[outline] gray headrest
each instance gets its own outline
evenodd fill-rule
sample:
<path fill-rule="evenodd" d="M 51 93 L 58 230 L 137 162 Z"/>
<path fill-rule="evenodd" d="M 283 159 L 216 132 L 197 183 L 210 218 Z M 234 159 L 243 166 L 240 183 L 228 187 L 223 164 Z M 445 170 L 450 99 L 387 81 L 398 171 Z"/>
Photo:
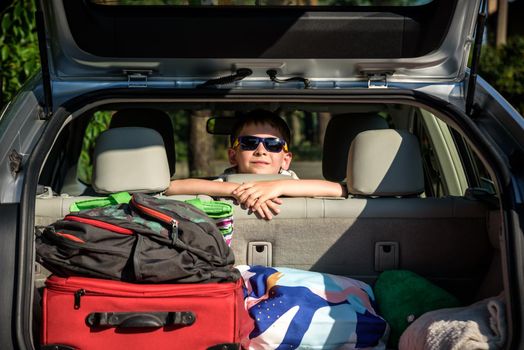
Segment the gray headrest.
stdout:
<path fill-rule="evenodd" d="M 424 179 L 419 144 L 415 136 L 404 130 L 389 130 L 372 130 L 363 132 L 357 135 L 351 145 L 348 157 L 347 170 L 347 183 L 348 191 L 352 194 L 380 196 L 402 196 L 419 194 L 424 191 Z"/>
<path fill-rule="evenodd" d="M 137 127 L 124 127 L 107 130 L 97 138 L 94 154 L 92 185 L 97 193 L 111 193 L 123 191 L 134 192 L 145 192 L 149 193 L 164 191 L 170 184 L 170 170 L 162 138 L 158 132 L 152 129 Z"/>
<path fill-rule="evenodd" d="M 386 129 L 389 127 L 387 121 L 376 113 L 359 113 L 357 114 L 346 114 L 333 116 L 330 120 L 327 127 L 324 139 L 322 169 L 324 178 L 331 181 L 340 182 L 344 180 L 346 176 L 346 171 L 349 148 L 352 141 L 362 131 L 377 129 Z"/>
<path fill-rule="evenodd" d="M 150 128 L 157 131 L 162 136 L 169 164 L 171 177 L 175 174 L 176 166 L 176 158 L 174 138 L 174 130 L 169 115 L 165 112 L 160 110 L 147 108 L 127 108 L 115 112 L 111 118 L 110 124 L 109 128 L 130 127 L 139 127 Z"/>
<path fill-rule="evenodd" d="M 293 178 L 289 175 L 279 174 L 228 174 L 224 176 L 224 181 L 229 182 L 242 183 L 246 182 L 261 181 L 286 180 Z"/>

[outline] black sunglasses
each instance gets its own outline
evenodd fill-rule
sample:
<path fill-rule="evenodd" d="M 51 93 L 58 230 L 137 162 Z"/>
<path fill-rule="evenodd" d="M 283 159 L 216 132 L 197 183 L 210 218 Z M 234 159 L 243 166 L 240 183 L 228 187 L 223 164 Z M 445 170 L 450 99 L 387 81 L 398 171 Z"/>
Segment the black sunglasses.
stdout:
<path fill-rule="evenodd" d="M 253 136 L 239 136 L 235 141 L 232 146 L 232 148 L 239 146 L 241 150 L 247 150 L 251 151 L 256 149 L 261 142 L 262 142 L 266 150 L 273 153 L 278 153 L 282 151 L 288 152 L 288 149 L 286 141 L 282 139 L 274 137 L 269 137 L 265 138 Z"/>

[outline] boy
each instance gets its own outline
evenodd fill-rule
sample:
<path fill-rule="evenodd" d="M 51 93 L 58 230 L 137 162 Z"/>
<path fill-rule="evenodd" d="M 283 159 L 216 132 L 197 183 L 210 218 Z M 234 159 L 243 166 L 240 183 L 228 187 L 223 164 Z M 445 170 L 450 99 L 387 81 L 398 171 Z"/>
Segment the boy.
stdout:
<path fill-rule="evenodd" d="M 282 203 L 278 197 L 283 196 L 305 197 L 322 196 L 347 197 L 346 188 L 341 184 L 323 180 L 299 180 L 289 169 L 293 154 L 289 151 L 290 132 L 288 127 L 282 118 L 268 111 L 256 110 L 249 113 L 236 124 L 231 135 L 231 146 L 228 150 L 228 160 L 233 167 L 226 170 L 227 173 L 276 174 L 285 174 L 290 175 L 290 180 L 260 181 L 240 184 L 229 182 L 195 179 L 173 180 L 166 191 L 166 195 L 183 194 L 203 194 L 222 197 L 234 197 L 238 202 L 254 212 L 258 213 L 260 217 L 270 220 L 274 214 L 278 214 L 279 210 L 278 205 Z"/>

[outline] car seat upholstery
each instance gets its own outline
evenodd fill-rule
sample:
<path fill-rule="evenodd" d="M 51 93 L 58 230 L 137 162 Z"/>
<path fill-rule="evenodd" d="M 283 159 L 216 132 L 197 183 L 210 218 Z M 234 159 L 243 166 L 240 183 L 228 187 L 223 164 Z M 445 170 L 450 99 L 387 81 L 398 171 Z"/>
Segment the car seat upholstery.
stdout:
<path fill-rule="evenodd" d="M 291 176 L 282 174 L 240 174 L 236 173 L 234 174 L 225 174 L 223 177 L 224 181 L 229 182 L 244 183 L 246 182 L 261 181 L 288 180 L 293 178 Z"/>
<path fill-rule="evenodd" d="M 334 115 L 330 120 L 327 126 L 324 141 L 323 149 L 322 170 L 324 178 L 331 181 L 338 182 L 342 182 L 346 176 L 346 171 L 347 159 L 350 145 L 353 140 L 360 132 L 375 129 L 386 129 L 389 127 L 387 121 L 382 117 L 375 113 L 360 113 L 356 114 L 348 114 Z"/>
<path fill-rule="evenodd" d="M 122 128 L 109 129 L 100 135 L 95 146 L 94 155 L 92 183 L 93 189 L 99 194 L 105 194 L 126 191 L 132 193 L 136 192 L 157 193 L 164 191 L 169 186 L 170 180 L 169 166 L 162 138 L 159 133 L 150 128 L 130 127 L 120 127 Z M 67 195 L 53 196 L 51 190 L 36 198 L 36 225 L 46 225 L 68 214 L 70 205 L 76 201 L 97 198 L 93 196 L 71 196 Z"/>
<path fill-rule="evenodd" d="M 109 127 L 110 129 L 124 127 L 138 127 L 149 128 L 157 131 L 162 137 L 164 144 L 169 165 L 170 175 L 174 176 L 176 168 L 176 157 L 174 139 L 174 130 L 170 118 L 165 112 L 156 109 L 140 108 L 121 109 L 113 114 Z"/>
<path fill-rule="evenodd" d="M 415 197 L 424 190 L 420 150 L 416 137 L 404 131 L 392 130 L 377 130 L 360 133 L 351 144 L 352 150 L 348 155 L 347 167 L 350 178 L 350 197 L 345 199 L 337 198 L 282 198 L 281 213 L 270 221 L 257 220 L 236 206 L 235 213 L 235 230 L 231 246 L 238 264 L 268 264 L 345 275 L 373 283 L 383 269 L 407 269 L 423 275 L 466 301 L 473 299 L 489 267 L 493 250 L 487 231 L 487 209 L 482 203 L 461 197 L 431 198 Z M 365 164 L 362 169 L 355 169 L 361 164 Z"/>
<path fill-rule="evenodd" d="M 417 137 L 404 130 L 385 129 L 387 130 L 370 130 L 359 133 L 352 142 L 347 161 L 347 182 L 348 192 L 355 195 L 382 196 L 397 196 L 420 195 L 424 190 L 424 178 L 419 144 Z"/>
<path fill-rule="evenodd" d="M 420 166 L 420 156 L 414 156 L 413 152 L 418 152 L 418 145 L 411 136 L 394 130 L 383 130 L 387 135 L 371 133 L 359 140 L 348 157 L 347 168 L 356 176 L 351 185 L 355 193 L 348 198 L 282 198 L 281 212 L 270 221 L 261 220 L 229 199 L 222 199 L 234 204 L 234 232 L 231 246 L 237 264 L 256 264 L 289 267 L 350 276 L 372 284 L 384 268 L 408 269 L 426 277 L 464 300 L 472 300 L 483 282 L 491 263 L 494 251 L 487 232 L 487 210 L 482 202 L 459 197 L 433 198 L 422 198 L 412 196 L 421 192 L 422 173 L 411 171 Z M 37 224 L 48 224 L 68 213 L 70 203 L 83 198 L 66 198 L 47 196 L 50 198 L 37 198 Z M 359 171 L 353 168 L 357 161 L 372 164 L 377 162 L 376 156 L 363 145 L 375 144 L 377 148 L 389 148 L 383 154 L 389 154 L 390 166 L 376 165 L 388 181 L 378 180 L 372 177 L 369 191 L 362 190 L 368 185 L 358 176 L 365 176 L 366 171 L 375 171 L 372 167 Z M 402 145 L 393 153 L 389 144 L 376 139 L 391 137 Z M 393 172 L 387 170 L 399 166 L 396 162 L 406 162 L 400 169 Z M 409 177 L 414 185 L 406 187 L 404 176 Z M 179 196 L 168 196 L 173 199 L 184 199 Z"/>
<path fill-rule="evenodd" d="M 149 128 L 157 131 L 162 137 L 166 151 L 170 172 L 170 176 L 173 177 L 176 169 L 176 157 L 174 141 L 174 130 L 169 116 L 164 112 L 160 110 L 147 108 L 129 108 L 120 110 L 114 113 L 110 122 L 109 129 L 124 127 L 140 127 Z M 78 196 L 82 195 L 87 196 L 96 194 L 91 187 L 78 180 L 77 173 L 78 164 L 75 164 L 68 169 L 62 186 L 60 190 L 61 194 L 67 194 L 73 196 Z"/>
<path fill-rule="evenodd" d="M 96 143 L 94 154 L 92 185 L 97 193 L 112 193 L 124 191 L 135 192 L 163 192 L 170 184 L 170 173 L 167 156 L 161 135 L 153 129 L 137 127 L 122 127 L 113 129 L 108 129 L 99 136 Z"/>

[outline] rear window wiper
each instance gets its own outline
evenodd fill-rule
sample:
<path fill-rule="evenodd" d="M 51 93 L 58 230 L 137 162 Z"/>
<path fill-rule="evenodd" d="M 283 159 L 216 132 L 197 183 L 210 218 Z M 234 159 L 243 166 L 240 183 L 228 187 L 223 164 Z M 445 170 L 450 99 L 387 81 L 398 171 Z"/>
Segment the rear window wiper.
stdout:
<path fill-rule="evenodd" d="M 247 68 L 239 68 L 234 74 L 213 79 L 211 79 L 197 86 L 197 88 L 202 88 L 212 86 L 229 84 L 243 79 L 249 76 L 253 73 L 251 69 Z"/>

